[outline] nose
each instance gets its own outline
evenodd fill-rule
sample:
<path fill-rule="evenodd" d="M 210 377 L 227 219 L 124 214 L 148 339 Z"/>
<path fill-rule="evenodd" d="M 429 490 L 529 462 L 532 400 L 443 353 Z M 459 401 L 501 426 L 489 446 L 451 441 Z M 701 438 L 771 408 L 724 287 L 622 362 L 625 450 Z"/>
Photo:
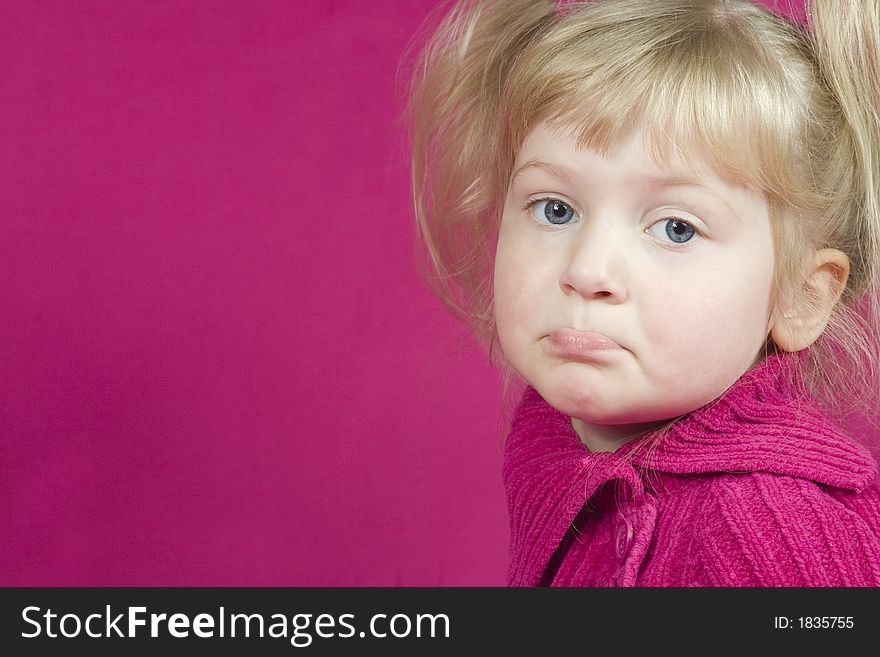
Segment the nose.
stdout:
<path fill-rule="evenodd" d="M 625 237 L 619 228 L 615 231 L 610 222 L 595 221 L 588 225 L 584 224 L 581 231 L 574 237 L 569 245 L 570 251 L 559 281 L 560 287 L 565 294 L 575 293 L 587 299 L 602 299 L 612 303 L 622 303 L 626 298 L 626 289 L 623 282 L 624 265 L 623 242 Z"/>

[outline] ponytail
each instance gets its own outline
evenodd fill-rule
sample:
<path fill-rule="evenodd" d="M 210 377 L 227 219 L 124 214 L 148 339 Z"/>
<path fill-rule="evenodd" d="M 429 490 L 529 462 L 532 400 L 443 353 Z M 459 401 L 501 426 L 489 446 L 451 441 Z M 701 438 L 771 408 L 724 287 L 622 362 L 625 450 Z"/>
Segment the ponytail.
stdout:
<path fill-rule="evenodd" d="M 855 172 L 854 180 L 858 181 L 858 189 L 853 190 L 860 208 L 860 230 L 862 242 L 858 247 L 863 259 L 860 280 L 853 281 L 862 292 L 876 285 L 880 267 L 880 0 L 812 0 L 811 16 L 820 68 L 825 80 L 838 101 L 851 133 Z"/>
<path fill-rule="evenodd" d="M 843 188 L 827 188 L 831 205 L 831 232 L 840 241 L 829 245 L 843 249 L 850 259 L 850 276 L 839 308 L 829 322 L 829 331 L 837 348 L 822 354 L 826 373 L 835 362 L 840 371 L 837 379 L 850 381 L 850 394 L 841 395 L 842 387 L 836 390 L 837 407 L 843 407 L 841 396 L 851 402 L 850 412 L 873 428 L 875 445 L 869 445 L 880 455 L 880 408 L 880 276 L 880 0 L 811 0 L 810 16 L 820 77 L 839 106 L 840 127 L 824 126 L 832 140 L 831 179 L 838 181 Z"/>

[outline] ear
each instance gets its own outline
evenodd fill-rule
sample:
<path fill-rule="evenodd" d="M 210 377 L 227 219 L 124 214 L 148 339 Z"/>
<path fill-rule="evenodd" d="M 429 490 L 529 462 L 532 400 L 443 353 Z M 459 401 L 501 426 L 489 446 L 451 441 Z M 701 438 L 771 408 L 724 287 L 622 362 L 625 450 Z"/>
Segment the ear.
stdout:
<path fill-rule="evenodd" d="M 849 259 L 844 253 L 836 249 L 827 248 L 817 251 L 807 271 L 800 298 L 794 300 L 793 305 L 785 308 L 774 307 L 770 334 L 775 344 L 785 351 L 794 352 L 807 348 L 817 340 L 824 330 L 835 306 L 845 288 L 849 273 Z"/>

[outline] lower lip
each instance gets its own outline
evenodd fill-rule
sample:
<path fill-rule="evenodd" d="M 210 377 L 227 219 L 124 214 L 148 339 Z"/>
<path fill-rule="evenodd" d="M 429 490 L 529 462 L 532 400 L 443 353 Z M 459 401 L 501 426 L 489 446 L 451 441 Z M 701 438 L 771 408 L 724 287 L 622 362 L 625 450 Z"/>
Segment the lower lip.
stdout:
<path fill-rule="evenodd" d="M 557 356 L 578 360 L 595 360 L 623 350 L 618 344 L 603 335 L 595 333 L 578 331 L 571 329 L 558 329 L 546 336 L 550 350 Z"/>

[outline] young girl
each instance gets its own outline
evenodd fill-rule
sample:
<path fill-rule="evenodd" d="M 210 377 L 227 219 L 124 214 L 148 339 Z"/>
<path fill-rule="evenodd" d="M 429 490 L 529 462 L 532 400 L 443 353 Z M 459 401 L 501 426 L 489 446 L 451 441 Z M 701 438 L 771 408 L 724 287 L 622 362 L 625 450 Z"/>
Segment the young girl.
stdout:
<path fill-rule="evenodd" d="M 510 381 L 524 383 L 505 448 L 504 478 L 511 517 L 510 585 L 725 586 L 880 586 L 880 490 L 863 420 L 876 419 L 878 407 L 878 273 L 880 269 L 880 2 L 876 0 L 814 0 L 806 28 L 747 0 L 605 0 L 557 3 L 550 0 L 463 0 L 450 9 L 420 55 L 410 94 L 415 210 L 432 269 L 429 280 L 450 309 L 468 324 Z"/>

